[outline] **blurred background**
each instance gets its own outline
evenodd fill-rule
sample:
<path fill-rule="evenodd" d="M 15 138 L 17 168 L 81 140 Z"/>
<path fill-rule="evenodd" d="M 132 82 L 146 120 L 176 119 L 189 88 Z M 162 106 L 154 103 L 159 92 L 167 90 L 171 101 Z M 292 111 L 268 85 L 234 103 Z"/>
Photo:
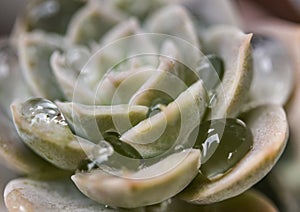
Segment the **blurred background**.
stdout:
<path fill-rule="evenodd" d="M 18 14 L 22 9 L 28 0 L 1 0 L 0 13 L 0 35 L 1 37 L 11 32 L 12 28 L 16 18 L 16 14 Z"/>
<path fill-rule="evenodd" d="M 293 211 L 294 207 L 294 194 L 299 195 L 296 199 L 300 200 L 300 181 L 297 179 L 300 175 L 300 133 L 298 129 L 300 125 L 300 86 L 297 82 L 300 75 L 300 41 L 300 0 L 236 0 L 229 0 L 232 6 L 232 17 L 228 19 L 234 19 L 235 24 L 242 28 L 246 32 L 264 33 L 273 36 L 281 41 L 288 49 L 293 58 L 293 62 L 296 72 L 295 78 L 296 84 L 291 99 L 285 107 L 287 111 L 291 130 L 289 143 L 283 159 L 284 160 L 289 156 L 293 162 L 291 167 L 285 165 L 280 167 L 278 172 L 274 174 L 272 173 L 256 186 L 258 189 L 264 191 L 275 203 L 282 204 L 278 207 L 284 210 Z M 30 0 L 1 0 L 0 13 L 0 37 L 8 36 L 12 30 L 17 14 L 20 14 L 24 5 Z M 10 179 L 14 177 L 8 170 L 0 165 L 1 173 L 7 173 L 7 175 L 0 174 L 0 189 L 3 189 L 4 184 Z M 211 5 L 222 5 L 226 0 L 197 0 L 205 2 L 209 1 Z M 5 211 L 3 204 L 3 200 L 0 200 L 0 212 Z M 293 185 L 295 189 L 294 193 L 289 193 L 288 191 Z M 278 173 L 282 172 L 282 179 L 278 179 Z M 294 186 L 294 182 L 295 178 L 299 182 Z"/>

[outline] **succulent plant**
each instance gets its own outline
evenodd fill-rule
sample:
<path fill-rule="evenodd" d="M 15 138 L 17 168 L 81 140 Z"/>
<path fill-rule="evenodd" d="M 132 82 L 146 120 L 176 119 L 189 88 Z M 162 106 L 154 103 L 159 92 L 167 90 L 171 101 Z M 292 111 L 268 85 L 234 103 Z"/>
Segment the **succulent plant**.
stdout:
<path fill-rule="evenodd" d="M 275 211 L 276 207 L 260 193 L 249 189 L 266 175 L 276 163 L 285 147 L 288 136 L 288 124 L 283 106 L 291 93 L 292 86 L 279 96 L 270 99 L 268 93 L 264 95 L 262 82 L 253 76 L 252 59 L 254 60 L 254 74 L 259 68 L 257 54 L 252 54 L 251 48 L 257 49 L 251 34 L 246 34 L 234 26 L 217 24 L 195 7 L 195 1 L 97 1 L 34 0 L 30 2 L 24 13 L 18 19 L 10 39 L 2 41 L 0 49 L 0 85 L 1 111 L 0 155 L 7 165 L 23 177 L 11 181 L 6 187 L 4 193 L 6 207 L 11 211 L 115 211 L 119 210 L 156 211 L 180 211 L 184 208 L 197 211 L 210 209 L 229 210 L 242 206 L 254 210 Z"/>

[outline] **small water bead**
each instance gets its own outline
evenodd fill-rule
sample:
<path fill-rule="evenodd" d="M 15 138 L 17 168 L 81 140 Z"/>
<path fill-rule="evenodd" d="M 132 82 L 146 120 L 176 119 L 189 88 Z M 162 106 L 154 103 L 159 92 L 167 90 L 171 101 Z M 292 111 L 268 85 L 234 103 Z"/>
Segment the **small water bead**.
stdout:
<path fill-rule="evenodd" d="M 149 108 L 149 110 L 147 114 L 147 117 L 151 117 L 157 114 L 163 110 L 166 106 L 166 105 L 161 104 L 157 104 Z"/>
<path fill-rule="evenodd" d="M 90 160 L 91 158 L 92 163 L 88 164 L 88 170 L 91 170 L 95 165 L 99 165 L 108 160 L 109 157 L 114 153 L 114 149 L 111 144 L 104 140 L 101 140 L 98 144 L 97 143 L 91 152 L 89 156 Z"/>
<path fill-rule="evenodd" d="M 180 152 L 184 150 L 184 146 L 182 145 L 176 145 L 174 149 L 176 152 Z"/>
<path fill-rule="evenodd" d="M 149 110 L 147 114 L 147 117 L 150 117 L 155 115 L 165 109 L 168 104 L 172 101 L 172 98 L 168 96 L 167 97 L 169 98 L 157 98 L 153 100 L 151 106 L 150 105 Z"/>
<path fill-rule="evenodd" d="M 199 133 L 194 147 L 201 149 L 202 153 L 202 164 L 200 170 L 203 175 L 208 178 L 211 179 L 219 175 L 221 175 L 232 168 L 236 163 L 242 159 L 245 155 L 252 147 L 253 143 L 253 139 L 252 134 L 250 130 L 245 124 L 245 123 L 238 119 L 216 119 L 202 123 L 199 128 Z"/>
<path fill-rule="evenodd" d="M 103 136 L 105 140 L 111 144 L 115 152 L 116 152 L 123 156 L 135 159 L 142 159 L 142 157 L 137 150 L 130 145 L 120 140 L 119 141 L 120 135 L 118 132 L 112 131 L 107 131 Z"/>
<path fill-rule="evenodd" d="M 196 71 L 200 78 L 203 80 L 205 88 L 208 90 L 211 90 L 217 87 L 217 86 L 221 81 L 223 77 L 224 73 L 224 64 L 223 60 L 219 57 L 215 55 L 211 54 L 213 55 L 206 55 L 200 62 L 198 67 Z"/>
<path fill-rule="evenodd" d="M 50 122 L 48 123 L 53 122 L 62 125 L 66 126 L 67 124 L 63 115 L 59 110 L 57 106 L 52 102 L 46 99 L 40 98 L 31 98 L 25 102 L 22 109 L 22 113 L 25 117 L 26 118 L 33 123 L 41 121 Z"/>

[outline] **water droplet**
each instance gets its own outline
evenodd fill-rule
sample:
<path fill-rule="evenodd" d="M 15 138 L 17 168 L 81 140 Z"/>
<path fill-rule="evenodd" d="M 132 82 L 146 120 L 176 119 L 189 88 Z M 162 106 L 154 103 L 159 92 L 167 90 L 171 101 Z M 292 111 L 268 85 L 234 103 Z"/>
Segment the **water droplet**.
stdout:
<path fill-rule="evenodd" d="M 231 169 L 237 162 L 243 158 L 248 151 L 252 148 L 253 142 L 252 134 L 250 130 L 241 120 L 237 119 L 217 119 L 215 120 L 211 120 L 200 124 L 198 137 L 194 147 L 201 149 L 202 153 L 202 164 L 200 170 L 203 175 L 210 179 L 223 174 L 227 171 Z"/>
<path fill-rule="evenodd" d="M 253 63 L 253 70 L 254 72 L 253 79 L 250 90 L 250 97 L 252 101 L 256 101 L 277 104 L 285 104 L 289 97 L 291 93 L 293 88 L 294 78 L 294 71 L 287 51 L 284 47 L 280 41 L 264 36 L 255 34 L 251 40 Z"/>
<path fill-rule="evenodd" d="M 174 150 L 177 152 L 183 151 L 184 150 L 184 146 L 182 145 L 179 145 L 175 146 Z"/>
<path fill-rule="evenodd" d="M 210 136 L 202 143 L 202 163 L 204 163 L 213 155 L 217 148 L 220 142 L 220 139 L 218 134 L 214 134 Z"/>
<path fill-rule="evenodd" d="M 166 106 L 162 104 L 157 104 L 155 105 L 150 107 L 148 113 L 147 112 L 147 117 L 150 117 L 155 115 L 162 111 Z"/>
<path fill-rule="evenodd" d="M 173 101 L 172 98 L 167 95 L 164 95 L 163 92 L 159 91 L 153 91 L 157 96 L 162 95 L 166 98 L 160 98 L 160 97 L 153 99 L 150 105 L 148 113 L 147 112 L 147 117 L 150 117 L 155 115 L 165 109 L 168 104 L 172 101 Z"/>
<path fill-rule="evenodd" d="M 67 124 L 63 115 L 54 103 L 46 99 L 40 98 L 32 98 L 28 100 L 23 104 L 22 113 L 25 117 L 27 119 L 32 122 L 31 123 L 31 124 L 42 121 L 49 123 L 53 123 L 53 122 L 61 125 L 66 126 Z"/>
<path fill-rule="evenodd" d="M 224 64 L 222 59 L 215 55 L 208 55 L 202 59 L 199 64 L 196 70 L 197 75 L 203 80 L 204 85 L 207 90 L 211 90 L 217 87 L 218 83 L 219 84 L 223 77 L 224 73 Z"/>
<path fill-rule="evenodd" d="M 111 144 L 104 140 L 101 140 L 98 144 L 97 143 L 91 152 L 91 154 L 89 157 L 92 161 L 92 163 L 88 165 L 89 170 L 93 168 L 95 164 L 99 165 L 108 160 L 109 156 L 110 156 L 113 154 L 114 150 Z"/>
<path fill-rule="evenodd" d="M 107 131 L 103 136 L 105 140 L 109 142 L 113 147 L 114 150 L 121 155 L 123 155 L 123 156 L 135 159 L 142 159 L 142 157 L 137 150 L 130 145 L 120 140 L 119 141 L 120 135 L 118 132 L 112 131 Z"/>

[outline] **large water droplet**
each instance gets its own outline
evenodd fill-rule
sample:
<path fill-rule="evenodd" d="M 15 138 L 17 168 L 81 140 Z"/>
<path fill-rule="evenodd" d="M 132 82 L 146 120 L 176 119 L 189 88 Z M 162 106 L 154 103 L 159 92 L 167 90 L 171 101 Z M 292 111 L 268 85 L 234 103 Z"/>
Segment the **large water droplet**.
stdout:
<path fill-rule="evenodd" d="M 40 98 L 32 98 L 28 100 L 23 104 L 22 113 L 25 117 L 27 120 L 31 121 L 31 123 L 42 121 L 50 123 L 50 122 L 54 122 L 58 124 L 64 125 L 68 125 L 67 124 L 63 115 L 59 110 L 57 106 L 52 102 L 46 99 Z"/>
<path fill-rule="evenodd" d="M 30 2 L 26 10 L 25 17 L 25 22 L 27 22 L 29 30 L 40 29 L 50 32 L 54 32 L 64 34 L 67 28 L 69 22 L 75 11 L 76 11 L 85 4 L 84 1 L 76 1 L 54 0 L 36 0 Z"/>
<path fill-rule="evenodd" d="M 196 70 L 197 73 L 204 83 L 204 85 L 207 90 L 211 90 L 217 87 L 217 86 L 221 81 L 223 77 L 224 73 L 224 64 L 222 59 L 215 55 L 207 55 L 207 56 L 203 58 L 200 62 L 198 67 Z"/>
<path fill-rule="evenodd" d="M 237 119 L 218 119 L 207 121 L 201 124 L 199 128 L 199 133 L 195 144 L 195 148 L 201 149 L 202 153 L 202 164 L 200 169 L 202 174 L 208 178 L 211 179 L 219 175 L 221 175 L 232 168 L 237 162 L 243 158 L 248 151 L 252 148 L 253 142 L 252 134 L 250 130 L 241 120 Z"/>
<path fill-rule="evenodd" d="M 109 142 L 113 147 L 115 151 L 116 152 L 123 156 L 135 159 L 142 159 L 142 157 L 137 150 L 130 145 L 118 139 L 120 138 L 120 134 L 114 131 L 107 131 L 103 136 L 105 140 Z"/>
<path fill-rule="evenodd" d="M 277 40 L 269 38 L 264 36 L 258 35 L 254 35 L 251 41 L 253 61 L 253 65 L 254 73 L 253 80 L 251 86 L 250 93 L 250 97 L 252 101 L 267 103 L 279 104 L 283 105 L 288 99 L 290 95 L 293 88 L 294 76 L 293 68 L 288 53 L 282 44 Z"/>

